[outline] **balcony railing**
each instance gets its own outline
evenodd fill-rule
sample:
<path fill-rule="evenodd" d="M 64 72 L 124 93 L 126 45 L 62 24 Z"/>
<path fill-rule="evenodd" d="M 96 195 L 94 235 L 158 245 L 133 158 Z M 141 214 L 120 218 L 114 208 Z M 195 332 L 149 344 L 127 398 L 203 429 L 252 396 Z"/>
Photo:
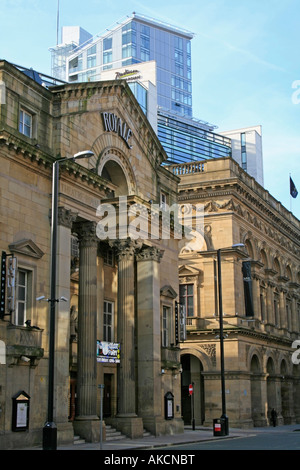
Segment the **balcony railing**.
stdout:
<path fill-rule="evenodd" d="M 196 162 L 193 162 L 180 164 L 172 165 L 168 166 L 169 169 L 174 175 L 179 176 L 198 173 L 202 173 L 206 170 L 204 161 L 200 161 Z"/>

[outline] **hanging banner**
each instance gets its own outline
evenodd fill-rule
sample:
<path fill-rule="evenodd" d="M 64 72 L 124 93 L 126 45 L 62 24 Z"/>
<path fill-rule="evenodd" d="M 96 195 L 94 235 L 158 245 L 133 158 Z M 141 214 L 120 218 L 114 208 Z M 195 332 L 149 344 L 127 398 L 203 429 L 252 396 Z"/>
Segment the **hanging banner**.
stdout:
<path fill-rule="evenodd" d="M 6 252 L 2 250 L 1 265 L 1 285 L 0 304 L 0 318 L 4 318 L 5 314 L 5 304 L 6 284 Z"/>
<path fill-rule="evenodd" d="M 186 315 L 185 306 L 180 304 L 176 301 L 175 302 L 175 336 L 176 344 L 177 344 L 186 340 Z"/>
<path fill-rule="evenodd" d="M 251 268 L 251 263 L 250 261 L 246 261 L 242 263 L 242 267 L 244 286 L 244 292 L 245 304 L 246 316 L 254 316 L 253 301 L 252 289 Z"/>
<path fill-rule="evenodd" d="M 109 342 L 101 341 L 97 340 L 97 362 L 106 363 L 120 363 L 120 343 Z"/>

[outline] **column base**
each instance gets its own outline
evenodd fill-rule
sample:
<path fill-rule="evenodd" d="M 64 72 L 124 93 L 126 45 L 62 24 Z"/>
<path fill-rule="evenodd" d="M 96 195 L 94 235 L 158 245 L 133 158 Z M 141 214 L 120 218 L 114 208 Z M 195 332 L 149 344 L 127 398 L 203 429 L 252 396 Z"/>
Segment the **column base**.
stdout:
<path fill-rule="evenodd" d="M 142 418 L 136 416 L 126 415 L 118 415 L 110 420 L 113 426 L 114 427 L 123 434 L 132 439 L 135 439 L 143 437 L 143 422 Z"/>
<path fill-rule="evenodd" d="M 171 420 L 167 420 L 159 416 L 155 417 L 156 416 L 143 417 L 144 428 L 148 431 L 155 436 L 180 434 L 184 433 L 184 421 L 180 418 L 175 418 Z"/>
<path fill-rule="evenodd" d="M 88 442 L 100 442 L 100 421 L 98 416 L 88 416 L 86 417 L 76 417 L 74 421 L 73 420 L 74 433 L 84 439 Z"/>
<path fill-rule="evenodd" d="M 58 445 L 60 445 L 68 443 L 73 441 L 74 437 L 74 430 L 71 422 L 67 422 L 69 423 L 57 423 L 57 439 Z"/>

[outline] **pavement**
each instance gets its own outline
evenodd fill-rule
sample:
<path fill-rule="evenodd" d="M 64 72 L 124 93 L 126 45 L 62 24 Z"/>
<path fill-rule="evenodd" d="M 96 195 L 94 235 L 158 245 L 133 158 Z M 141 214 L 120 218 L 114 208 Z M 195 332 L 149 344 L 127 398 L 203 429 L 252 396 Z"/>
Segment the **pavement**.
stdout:
<path fill-rule="evenodd" d="M 231 439 L 256 435 L 259 433 L 270 432 L 274 433 L 300 431 L 300 424 L 272 427 L 265 427 L 245 429 L 229 429 L 229 434 L 226 436 L 213 436 L 213 428 L 198 426 L 193 430 L 191 426 L 186 426 L 183 433 L 179 434 L 162 436 L 147 436 L 140 439 L 132 439 L 128 438 L 109 441 L 105 441 L 96 443 L 81 443 L 58 446 L 57 450 L 72 450 L 76 451 L 93 450 L 101 450 L 109 452 L 119 451 L 142 450 L 153 450 L 165 447 L 171 447 L 175 445 L 224 439 Z M 36 446 L 35 450 L 42 450 Z"/>

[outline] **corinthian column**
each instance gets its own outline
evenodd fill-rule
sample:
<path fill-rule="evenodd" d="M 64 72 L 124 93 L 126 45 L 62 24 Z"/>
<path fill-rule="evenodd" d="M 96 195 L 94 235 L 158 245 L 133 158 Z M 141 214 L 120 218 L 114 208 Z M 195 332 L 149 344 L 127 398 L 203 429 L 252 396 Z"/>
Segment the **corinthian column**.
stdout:
<path fill-rule="evenodd" d="M 132 438 L 139 437 L 143 434 L 142 420 L 137 418 L 136 409 L 136 387 L 135 364 L 135 252 L 142 245 L 138 241 L 128 239 L 124 240 L 116 240 L 110 244 L 115 248 L 118 261 L 118 300 L 117 335 L 120 346 L 120 363 L 118 367 L 118 413 L 116 418 L 115 425 L 126 434 Z"/>
<path fill-rule="evenodd" d="M 96 224 L 93 222 L 86 222 L 79 225 L 77 230 L 79 241 L 79 289 L 78 312 L 78 361 L 77 384 L 77 399 L 78 415 L 74 423 L 74 426 L 80 435 L 91 442 L 99 441 L 99 426 L 95 424 L 98 419 L 96 411 L 97 390 L 96 377 L 96 353 L 97 311 L 97 247 Z"/>
<path fill-rule="evenodd" d="M 138 378 L 139 382 L 138 393 L 138 406 L 139 414 L 143 417 L 144 426 L 155 435 L 161 434 L 164 428 L 163 425 L 161 395 L 161 330 L 160 307 L 160 269 L 159 264 L 164 252 L 154 247 L 148 247 L 141 251 L 137 256 L 137 291 L 138 329 L 137 335 L 138 355 Z"/>

